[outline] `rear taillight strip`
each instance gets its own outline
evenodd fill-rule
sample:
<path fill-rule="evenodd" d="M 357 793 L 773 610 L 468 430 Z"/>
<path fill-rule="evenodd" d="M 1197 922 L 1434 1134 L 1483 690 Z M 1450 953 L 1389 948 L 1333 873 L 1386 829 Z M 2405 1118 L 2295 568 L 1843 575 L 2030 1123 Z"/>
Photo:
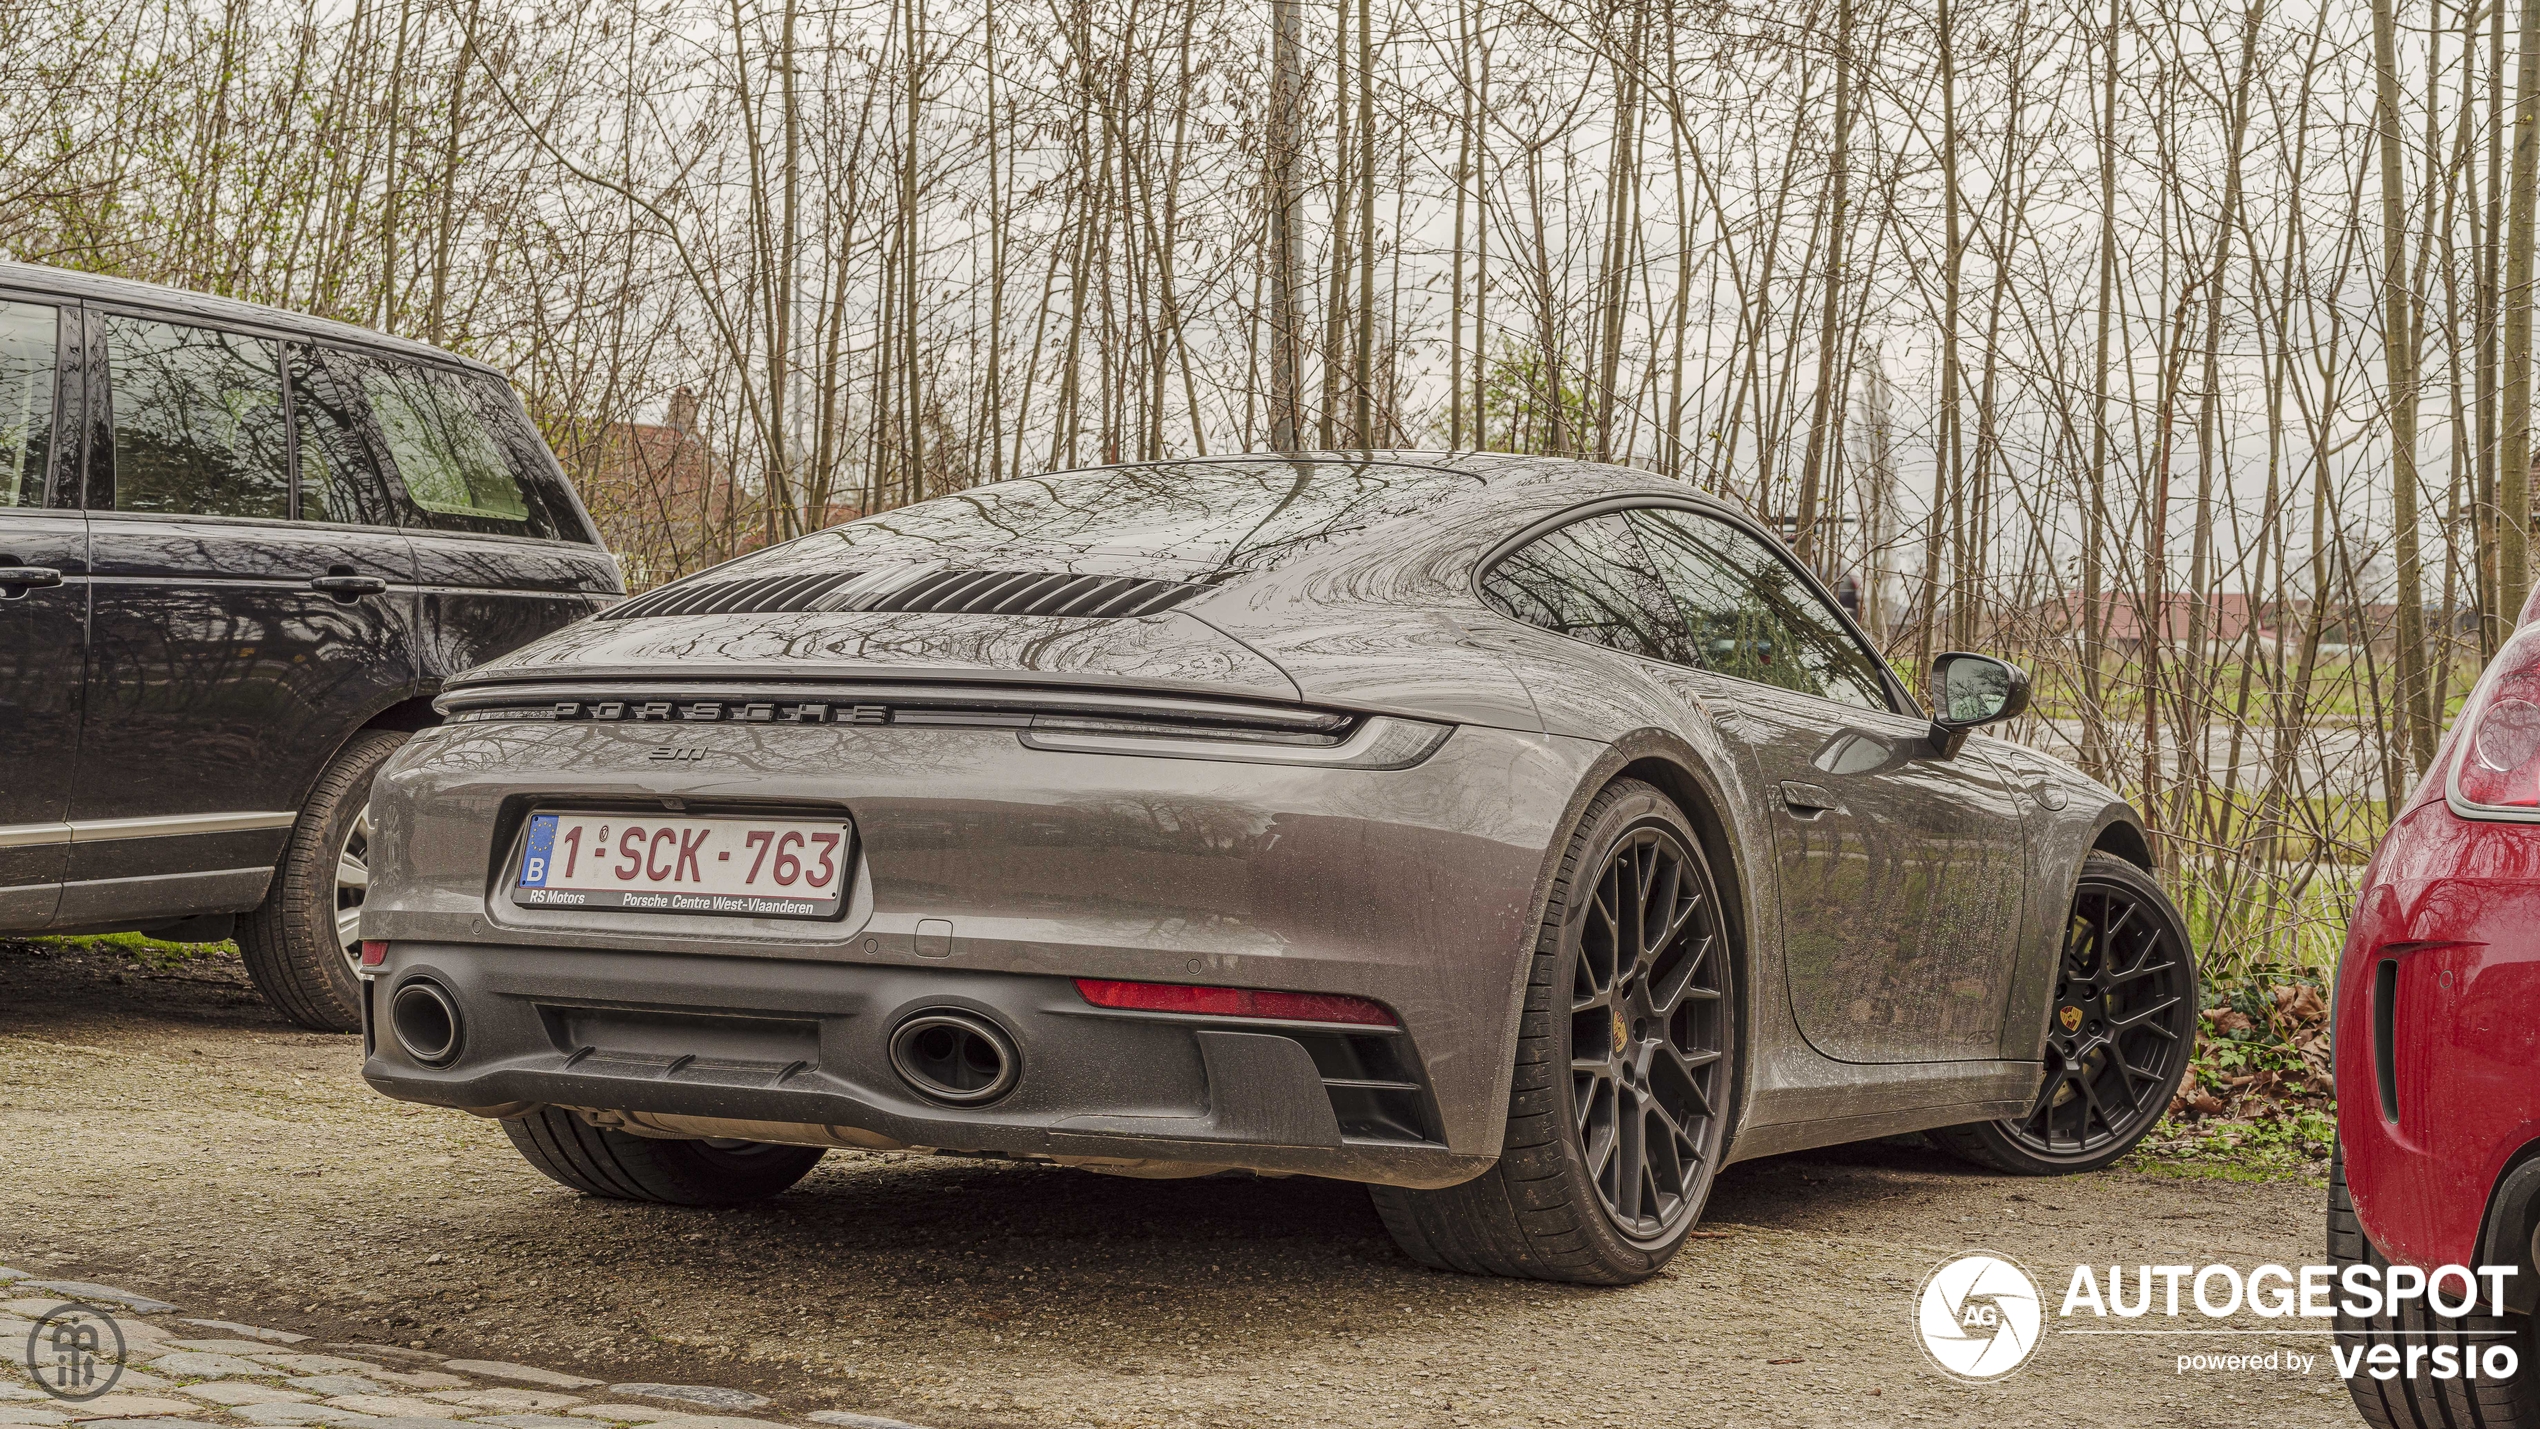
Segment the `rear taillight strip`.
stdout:
<path fill-rule="evenodd" d="M 1087 1003 L 1099 1007 L 1206 1017 L 1324 1023 L 1359 1026 L 1399 1027 L 1399 1020 L 1379 1002 L 1348 995 L 1079 978 L 1075 984 Z"/>
<path fill-rule="evenodd" d="M 1301 737 L 1293 733 L 1072 719 L 1037 716 L 1018 735 L 1025 747 L 1053 752 L 1308 766 L 1330 769 L 1389 771 L 1413 767 L 1435 754 L 1452 732 L 1452 726 L 1389 716 L 1368 716 L 1343 737 Z"/>

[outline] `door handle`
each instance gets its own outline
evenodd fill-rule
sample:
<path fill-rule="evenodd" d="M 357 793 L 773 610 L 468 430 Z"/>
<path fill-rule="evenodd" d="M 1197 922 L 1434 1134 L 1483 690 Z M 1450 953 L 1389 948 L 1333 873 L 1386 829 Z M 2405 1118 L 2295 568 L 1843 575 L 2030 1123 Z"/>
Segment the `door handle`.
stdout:
<path fill-rule="evenodd" d="M 382 578 L 347 574 L 331 574 L 310 579 L 308 584 L 311 589 L 330 595 L 341 603 L 350 604 L 365 596 L 383 594 L 388 590 L 388 582 Z"/>
<path fill-rule="evenodd" d="M 22 592 L 36 588 L 58 587 L 64 583 L 60 569 L 42 566 L 0 566 L 0 586 Z"/>
<path fill-rule="evenodd" d="M 1820 786 L 1798 781 L 1784 781 L 1780 786 L 1786 807 L 1793 813 L 1804 817 L 1826 812 L 1839 812 L 1842 806 L 1833 794 Z"/>

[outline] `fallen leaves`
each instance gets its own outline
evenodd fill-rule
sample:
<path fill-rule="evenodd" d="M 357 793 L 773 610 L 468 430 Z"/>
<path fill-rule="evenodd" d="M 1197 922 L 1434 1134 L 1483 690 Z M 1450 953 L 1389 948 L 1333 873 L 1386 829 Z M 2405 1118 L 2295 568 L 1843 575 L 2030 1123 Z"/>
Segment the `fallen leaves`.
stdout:
<path fill-rule="evenodd" d="M 2210 1004 L 2202 1010 L 2190 1067 L 2167 1110 L 2174 1132 L 2191 1137 L 2220 1135 L 2233 1145 L 2247 1139 L 2295 1142 L 2314 1155 L 2325 1155 L 2325 1147 L 2308 1145 L 2325 1137 L 2324 1125 L 2334 1112 L 2334 1085 L 2328 1069 L 2330 1002 L 2316 982 L 2300 974 L 2269 982 L 2263 976 L 2209 987 Z"/>
<path fill-rule="evenodd" d="M 2208 1009 L 2201 1015 L 2215 1033 L 2227 1035 L 2251 1031 L 2255 1024 L 2246 1014 L 2231 1008 Z"/>

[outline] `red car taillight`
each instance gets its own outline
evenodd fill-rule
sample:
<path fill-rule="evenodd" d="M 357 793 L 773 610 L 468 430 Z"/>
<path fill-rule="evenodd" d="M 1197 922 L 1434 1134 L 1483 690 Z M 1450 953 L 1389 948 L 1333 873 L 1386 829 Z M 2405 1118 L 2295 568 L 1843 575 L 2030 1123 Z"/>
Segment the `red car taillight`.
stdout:
<path fill-rule="evenodd" d="M 2455 741 L 2458 747 L 2449 789 L 2455 809 L 2468 814 L 2484 808 L 2508 815 L 2540 812 L 2540 626 L 2525 626 L 2506 642 L 2481 677 L 2465 709 Z"/>
<path fill-rule="evenodd" d="M 1076 980 L 1081 995 L 1094 1006 L 1187 1014 L 1393 1027 L 1399 1024 L 1388 1010 L 1373 1001 L 1344 995 L 1295 993 L 1237 988 L 1088 979 Z"/>

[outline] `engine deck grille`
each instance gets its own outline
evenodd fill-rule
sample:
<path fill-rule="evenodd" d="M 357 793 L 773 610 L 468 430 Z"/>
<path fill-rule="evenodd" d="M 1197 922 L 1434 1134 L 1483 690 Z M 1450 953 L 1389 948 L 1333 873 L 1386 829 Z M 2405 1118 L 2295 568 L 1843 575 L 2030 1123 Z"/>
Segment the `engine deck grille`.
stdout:
<path fill-rule="evenodd" d="M 686 578 L 619 604 L 595 617 L 604 620 L 629 620 L 705 614 L 840 611 L 1022 615 L 1115 619 L 1160 614 L 1208 590 L 1204 584 L 1148 578 L 986 570 L 957 570 L 898 567 L 871 571 L 798 573 L 720 580 Z"/>

